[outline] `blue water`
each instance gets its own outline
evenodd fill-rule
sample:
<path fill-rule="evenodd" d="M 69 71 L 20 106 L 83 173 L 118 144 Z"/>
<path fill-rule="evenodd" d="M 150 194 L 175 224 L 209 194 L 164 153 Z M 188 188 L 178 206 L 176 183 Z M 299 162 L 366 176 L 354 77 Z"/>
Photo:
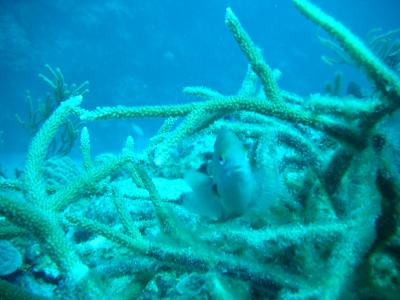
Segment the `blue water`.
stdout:
<path fill-rule="evenodd" d="M 289 0 L 206 0 L 202 1 L 184 0 L 113 0 L 109 1 L 71 0 L 0 0 L 0 175 L 14 179 L 19 177 L 32 137 L 17 121 L 16 114 L 25 119 L 27 115 L 26 93 L 28 89 L 34 101 L 45 96 L 52 89 L 37 75 L 41 73 L 52 78 L 45 66 L 60 68 L 67 84 L 89 82 L 89 93 L 83 97 L 82 107 L 89 110 L 101 106 L 125 105 L 130 106 L 178 104 L 201 100 L 184 95 L 182 89 L 186 86 L 207 86 L 226 95 L 237 93 L 246 72 L 248 62 L 224 23 L 225 9 L 231 7 L 255 43 L 261 49 L 267 64 L 283 73 L 278 83 L 280 88 L 304 96 L 325 92 L 325 83 L 333 81 L 336 72 L 343 72 L 343 89 L 339 96 L 346 96 L 345 89 L 350 82 L 356 82 L 366 96 L 376 91 L 364 74 L 353 65 L 342 64 L 330 66 L 321 60 L 322 55 L 333 56 L 332 52 L 320 43 L 317 36 L 330 37 L 302 15 Z M 400 0 L 312 0 L 364 40 L 371 29 L 380 28 L 383 33 L 400 27 Z M 120 152 L 128 135 L 134 136 L 137 151 L 143 150 L 162 123 L 162 119 L 146 118 L 134 120 L 102 121 L 87 124 L 90 131 L 92 155 Z M 0 279 L 22 286 L 18 279 L 24 271 L 32 280 L 28 290 L 54 296 L 51 291 L 59 282 L 60 274 L 55 271 L 57 279 L 52 280 L 51 272 L 55 266 L 40 262 L 48 268 L 45 275 L 34 269 L 34 250 L 21 250 L 26 264 L 25 270 L 20 266 L 14 275 L 0 275 Z M 270 292 L 248 292 L 246 284 L 223 281 L 223 288 L 235 286 L 238 292 L 233 299 L 249 299 L 244 294 L 258 300 L 278 295 L 272 286 Z M 199 273 L 180 274 L 180 280 L 187 280 L 179 288 L 191 290 L 191 295 L 180 299 L 209 299 L 189 283 L 205 280 Z M 111 219 L 115 230 L 115 216 L 111 217 L 107 205 L 102 206 L 105 198 L 89 190 L 86 195 L 97 199 L 92 212 L 102 216 L 101 222 L 106 224 Z M 400 275 L 383 273 L 389 269 L 400 273 L 398 254 L 389 253 L 380 260 L 388 259 L 381 275 L 393 278 L 393 286 L 400 285 Z M 172 182 L 168 184 L 158 182 L 167 192 L 184 194 L 188 186 Z M 68 153 L 80 163 L 79 142 Z M 352 185 L 367 183 L 363 176 L 359 181 L 346 178 Z M 82 291 L 66 295 L 80 299 Z M 154 299 L 149 291 L 140 299 Z M 143 269 L 156 266 L 145 260 Z M 41 277 L 47 278 L 46 287 L 40 286 Z M 397 148 L 396 168 L 398 172 L 400 156 Z M 308 223 L 303 219 L 292 218 L 291 222 Z M 383 294 L 378 293 L 367 299 L 379 299 Z M 207 275 L 209 282 L 215 282 L 214 275 Z M 400 123 L 397 118 L 391 123 L 394 128 Z M 212 141 L 203 141 L 209 147 L 212 151 Z M 377 272 L 380 277 L 380 268 L 363 272 Z M 75 175 L 83 170 L 67 170 Z M 390 299 L 393 294 L 390 289 L 385 298 Z M 351 294 L 345 294 L 342 299 L 351 299 Z M 26 242 L 15 243 L 20 247 L 26 246 Z M 115 257 L 116 263 L 128 267 Z M 95 264 L 86 253 L 90 265 Z M 297 268 L 287 262 L 288 269 Z M 68 238 L 75 233 L 69 229 Z M 247 251 L 235 248 L 232 252 Z M 135 216 L 133 205 L 129 211 Z M 0 299 L 3 290 L 0 281 Z M 195 218 L 196 225 L 202 222 Z M 150 208 L 144 205 L 143 211 Z M 235 225 L 242 226 L 239 220 Z M 79 245 L 75 236 L 74 242 Z M 47 191 L 50 195 L 55 191 Z"/>
<path fill-rule="evenodd" d="M 184 0 L 172 1 L 111 1 L 103 5 L 90 1 L 44 1 L 9 1 L 1 0 L 0 5 L 1 22 L 0 59 L 0 96 L 2 107 L 0 126 L 4 131 L 1 153 L 25 152 L 30 138 L 15 121 L 15 114 L 25 115 L 25 92 L 30 89 L 33 99 L 43 96 L 49 89 L 36 75 L 45 72 L 44 65 L 48 64 L 61 69 L 68 84 L 90 80 L 90 93 L 84 100 L 84 106 L 88 108 L 104 105 L 126 104 L 133 105 L 183 102 L 188 100 L 181 93 L 182 87 L 189 85 L 205 85 L 227 93 L 232 93 L 236 91 L 245 71 L 247 63 L 224 24 L 225 7 L 231 6 L 256 43 L 264 52 L 267 61 L 272 67 L 282 70 L 281 86 L 299 94 L 322 91 L 326 81 L 331 80 L 338 68 L 350 74 L 344 78 L 365 82 L 363 76 L 344 66 L 333 68 L 321 62 L 320 56 L 329 53 L 319 42 L 316 36 L 319 31 L 313 24 L 300 15 L 289 1 L 191 1 Z M 363 0 L 350 1 L 332 1 L 314 1 L 323 4 L 324 8 L 363 38 L 370 29 L 378 27 L 386 31 L 399 27 L 398 13 L 400 6 L 398 1 Z M 102 128 L 98 128 L 101 139 L 94 139 L 96 151 L 116 151 L 131 128 L 127 123 L 118 126 L 118 133 Z M 146 135 L 151 135 L 156 128 L 152 122 L 140 122 Z"/>

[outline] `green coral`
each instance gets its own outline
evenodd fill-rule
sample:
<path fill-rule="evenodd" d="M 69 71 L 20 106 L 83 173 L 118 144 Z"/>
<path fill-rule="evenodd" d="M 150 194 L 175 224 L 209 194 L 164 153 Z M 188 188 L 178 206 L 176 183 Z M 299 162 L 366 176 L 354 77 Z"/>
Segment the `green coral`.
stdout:
<path fill-rule="evenodd" d="M 53 69 L 51 66 L 47 65 L 45 67 L 52 76 L 52 79 L 42 74 L 38 76 L 51 87 L 54 95 L 48 94 L 42 99 L 38 99 L 35 104 L 29 91 L 27 91 L 26 100 L 28 106 L 27 111 L 27 117 L 25 121 L 18 115 L 16 115 L 18 123 L 32 136 L 34 136 L 45 122 L 53 113 L 60 104 L 70 98 L 75 96 L 84 95 L 89 92 L 88 88 L 89 82 L 86 81 L 79 85 L 74 84 L 68 85 L 65 82 L 63 74 L 59 68 Z M 59 132 L 55 139 L 52 140 L 52 143 L 48 150 L 49 154 L 62 155 L 68 154 L 71 150 L 77 137 L 77 133 L 80 123 L 78 119 L 69 118 L 61 127 Z"/>
<path fill-rule="evenodd" d="M 393 90 L 396 96 L 400 97 L 400 81 L 396 73 L 384 64 L 361 40 L 342 24 L 324 12 L 319 8 L 307 0 L 293 0 L 293 2 L 300 11 L 308 18 L 315 23 L 320 26 L 335 38 L 343 48 L 361 68 L 363 68 L 366 74 L 372 79 L 383 94 L 387 94 L 388 90 Z"/>
<path fill-rule="evenodd" d="M 387 67 L 346 27 L 307 0 L 292 0 L 296 7 L 310 19 L 333 35 L 347 52 L 373 81 L 380 90 L 369 99 L 345 99 L 330 95 L 304 97 L 282 90 L 277 83 L 277 76 L 231 10 L 227 9 L 225 22 L 250 64 L 239 92 L 234 95 L 226 95 L 206 87 L 187 87 L 183 91 L 202 100 L 186 104 L 133 107 L 122 106 L 97 108 L 92 111 L 81 108 L 81 95 L 68 94 L 36 134 L 28 152 L 24 178 L 18 183 L 7 180 L 1 181 L 0 214 L 6 218 L 3 236 L 23 236 L 29 231 L 67 278 L 69 290 L 64 296 L 80 298 L 85 292 L 97 298 L 114 293 L 103 288 L 116 280 L 104 270 L 115 270 L 125 265 L 125 276 L 132 276 L 135 297 L 141 294 L 137 287 L 143 288 L 143 296 L 157 292 L 158 286 L 169 295 L 178 295 L 180 290 L 191 287 L 192 279 L 214 287 L 203 292 L 209 297 L 234 297 L 229 292 L 229 286 L 237 286 L 243 297 L 287 299 L 341 299 L 345 296 L 361 298 L 363 294 L 352 283 L 364 291 L 368 287 L 375 295 L 384 295 L 383 287 L 393 278 L 397 279 L 397 258 L 388 254 L 393 247 L 393 238 L 398 231 L 400 218 L 399 205 L 398 172 L 390 165 L 387 137 L 376 125 L 386 116 L 399 109 L 400 81 L 397 75 Z M 193 153 L 198 153 L 205 169 L 208 149 L 193 152 L 196 142 L 210 139 L 221 127 L 233 129 L 249 148 L 250 160 L 254 168 L 263 174 L 274 161 L 279 167 L 275 174 L 285 193 L 280 194 L 276 205 L 260 212 L 252 211 L 238 218 L 217 223 L 208 222 L 182 209 L 179 197 L 188 189 L 180 180 L 163 179 L 176 190 L 174 196 L 164 191 L 158 174 L 182 175 L 180 167 L 186 159 L 193 161 Z M 167 119 L 144 153 L 135 153 L 133 139 L 128 137 L 123 153 L 100 162 L 91 157 L 89 132 L 85 127 L 80 135 L 84 170 L 56 189 L 49 189 L 45 176 L 46 154 L 57 131 L 74 113 L 84 121 L 156 117 Z M 76 250 L 70 235 L 65 234 L 63 226 L 77 226 L 75 239 L 82 239 Z M 103 274 L 101 268 L 87 272 L 93 256 L 98 259 L 95 264 L 104 263 Z M 62 76 L 53 70 L 55 90 L 61 88 Z M 381 273 L 387 274 L 387 281 L 377 280 Z M 132 266 L 131 260 L 142 262 L 143 266 Z M 188 286 L 176 282 L 175 278 L 182 278 Z M 119 247 L 110 247 L 106 241 L 114 242 Z M 360 271 L 369 269 L 367 279 Z M 63 98 L 66 94 L 59 91 L 57 97 Z M 129 290 L 127 281 L 123 290 Z"/>

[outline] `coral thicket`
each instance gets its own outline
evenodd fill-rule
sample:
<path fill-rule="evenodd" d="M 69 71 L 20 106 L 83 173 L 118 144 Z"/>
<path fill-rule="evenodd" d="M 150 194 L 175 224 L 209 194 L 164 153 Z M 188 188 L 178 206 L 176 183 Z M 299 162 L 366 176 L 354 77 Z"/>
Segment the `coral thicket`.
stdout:
<path fill-rule="evenodd" d="M 42 261 L 41 269 L 57 268 L 59 275 L 50 296 L 62 299 L 186 299 L 190 297 L 199 299 L 391 299 L 400 292 L 399 228 L 400 216 L 400 198 L 399 171 L 394 163 L 396 146 L 382 125 L 400 106 L 400 75 L 387 66 L 357 37 L 345 26 L 307 0 L 293 0 L 295 7 L 310 20 L 327 31 L 373 83 L 376 89 L 373 94 L 360 98 L 339 96 L 339 87 L 325 95 L 300 96 L 279 87 L 279 72 L 271 67 L 231 9 L 226 10 L 225 23 L 248 61 L 249 67 L 238 94 L 227 95 L 206 87 L 185 87 L 184 93 L 200 99 L 191 103 L 153 106 L 123 106 L 101 107 L 91 110 L 82 107 L 83 95 L 72 93 L 61 102 L 36 133 L 28 150 L 23 176 L 16 180 L 1 178 L 0 210 L 1 222 L 0 237 L 31 248 L 35 240 L 40 246 L 40 253 L 48 256 L 48 261 Z M 204 171 L 209 163 L 212 144 L 221 127 L 234 131 L 248 150 L 248 158 L 261 191 L 258 197 L 274 197 L 271 206 L 254 209 L 229 219 L 215 222 L 186 210 L 182 205 L 182 196 L 190 190 L 183 178 L 186 171 L 195 169 Z M 128 137 L 121 154 L 92 157 L 90 146 L 90 122 L 162 116 L 166 121 L 143 152 L 135 152 L 133 137 Z M 82 167 L 65 160 L 48 160 L 48 150 L 57 132 L 72 115 L 87 123 L 81 133 Z M 0 279 L 1 296 L 23 299 L 29 292 Z M 63 164 L 66 176 L 55 176 L 54 164 Z"/>

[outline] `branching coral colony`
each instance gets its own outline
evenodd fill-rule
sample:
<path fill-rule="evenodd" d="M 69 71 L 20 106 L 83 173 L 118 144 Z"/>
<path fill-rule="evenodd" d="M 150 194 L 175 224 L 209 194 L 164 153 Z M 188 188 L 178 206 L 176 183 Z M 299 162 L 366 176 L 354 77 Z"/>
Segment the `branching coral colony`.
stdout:
<path fill-rule="evenodd" d="M 398 174 L 392 163 L 390 142 L 377 126 L 383 119 L 397 110 L 400 104 L 400 78 L 375 57 L 367 47 L 344 26 L 306 0 L 293 0 L 294 5 L 309 19 L 330 32 L 379 90 L 369 99 L 342 98 L 318 95 L 303 98 L 279 88 L 275 75 L 230 8 L 226 12 L 225 22 L 249 62 L 249 69 L 239 92 L 234 95 L 223 95 L 206 87 L 186 87 L 183 92 L 201 98 L 201 102 L 178 105 L 132 107 L 103 107 L 90 111 L 80 108 L 82 96 L 74 96 L 61 103 L 35 136 L 28 152 L 23 180 L 17 181 L 1 180 L 0 213 L 5 217 L 1 222 L 0 236 L 17 244 L 31 246 L 36 241 L 52 261 L 41 262 L 42 272 L 55 263 L 61 274 L 52 281 L 59 281 L 51 296 L 66 299 L 95 298 L 108 299 L 193 298 L 230 299 L 269 298 L 286 299 L 342 299 L 346 297 L 390 299 L 399 292 L 399 194 Z M 222 222 L 207 222 L 182 208 L 178 199 L 185 189 L 181 180 L 172 178 L 181 177 L 185 169 L 198 167 L 205 162 L 206 150 L 198 150 L 221 127 L 230 128 L 249 145 L 250 160 L 255 170 L 270 168 L 271 158 L 279 161 L 279 176 L 288 190 L 269 210 L 253 212 Z M 87 128 L 82 129 L 81 144 L 84 171 L 51 193 L 46 187 L 48 172 L 45 167 L 47 149 L 60 126 L 74 113 L 85 121 L 150 117 L 165 117 L 166 122 L 143 153 L 134 153 L 133 139 L 129 137 L 121 155 L 92 160 L 90 153 L 90 138 Z M 26 299 L 28 292 L 2 279 L 0 285 L 3 298 Z"/>

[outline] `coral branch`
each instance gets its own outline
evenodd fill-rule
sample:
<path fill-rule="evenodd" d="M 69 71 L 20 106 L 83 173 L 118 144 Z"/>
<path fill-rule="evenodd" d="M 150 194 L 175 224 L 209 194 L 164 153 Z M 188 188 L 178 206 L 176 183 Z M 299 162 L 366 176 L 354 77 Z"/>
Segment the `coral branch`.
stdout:
<path fill-rule="evenodd" d="M 346 27 L 332 17 L 328 15 L 319 8 L 307 0 L 293 0 L 293 2 L 298 9 L 309 19 L 320 26 L 335 38 L 338 40 L 341 45 L 346 51 L 358 64 L 373 81 L 383 94 L 387 94 L 392 89 L 397 96 L 400 97 L 400 79 L 395 72 L 382 63 L 375 55 L 363 42 Z"/>

